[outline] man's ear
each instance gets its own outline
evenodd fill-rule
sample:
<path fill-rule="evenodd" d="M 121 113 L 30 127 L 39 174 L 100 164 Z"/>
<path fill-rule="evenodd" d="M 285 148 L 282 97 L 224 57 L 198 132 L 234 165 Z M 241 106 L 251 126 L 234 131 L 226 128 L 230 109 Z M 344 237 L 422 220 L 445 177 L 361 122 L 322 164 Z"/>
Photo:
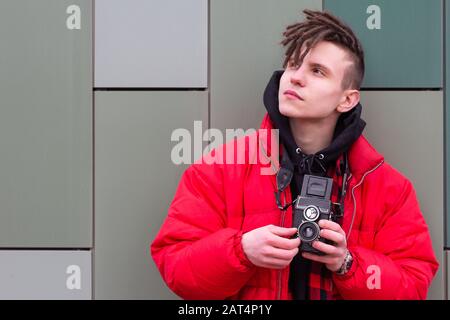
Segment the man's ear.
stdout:
<path fill-rule="evenodd" d="M 360 99 L 360 91 L 358 90 L 353 89 L 349 89 L 344 92 L 344 93 L 342 98 L 337 108 L 337 111 L 341 113 L 345 113 L 351 110 L 359 103 Z"/>

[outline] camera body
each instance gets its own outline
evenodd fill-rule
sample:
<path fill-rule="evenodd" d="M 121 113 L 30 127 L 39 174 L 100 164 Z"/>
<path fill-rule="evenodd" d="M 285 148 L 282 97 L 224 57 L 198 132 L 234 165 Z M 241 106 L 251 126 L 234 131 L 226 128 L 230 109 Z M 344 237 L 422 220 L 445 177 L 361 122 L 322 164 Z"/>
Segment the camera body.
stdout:
<path fill-rule="evenodd" d="M 293 226 L 298 229 L 297 234 L 301 241 L 300 250 L 304 252 L 308 252 L 319 255 L 325 254 L 311 246 L 314 241 L 319 241 L 330 244 L 333 242 L 320 237 L 320 228 L 318 224 L 320 220 L 331 220 L 339 223 L 341 215 L 340 209 L 337 205 L 332 203 L 331 196 L 333 185 L 333 179 L 329 178 L 310 175 L 304 175 L 304 178 L 301 193 L 298 197 L 294 209 L 294 217 Z"/>

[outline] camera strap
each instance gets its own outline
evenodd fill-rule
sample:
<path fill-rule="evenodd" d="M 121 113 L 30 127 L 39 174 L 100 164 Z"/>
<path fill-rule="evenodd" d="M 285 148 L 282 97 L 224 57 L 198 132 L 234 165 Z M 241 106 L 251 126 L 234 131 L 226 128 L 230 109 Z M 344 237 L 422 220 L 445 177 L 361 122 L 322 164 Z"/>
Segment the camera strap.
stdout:
<path fill-rule="evenodd" d="M 343 175 L 342 186 L 339 195 L 338 203 L 336 203 L 338 210 L 336 211 L 338 211 L 337 215 L 341 217 L 343 216 L 344 212 L 344 202 L 347 190 L 347 179 L 350 172 L 348 162 L 348 156 L 347 152 L 344 152 L 343 156 L 340 161 L 337 170 L 337 174 L 338 176 Z"/>
<path fill-rule="evenodd" d="M 293 177 L 294 168 L 289 158 L 287 151 L 283 147 L 282 153 L 282 157 L 279 170 L 276 175 L 277 190 L 275 193 L 276 202 L 279 209 L 283 211 L 287 210 L 289 207 L 295 203 L 295 201 L 290 204 L 282 203 L 281 199 L 281 195 L 284 191 L 290 184 Z"/>

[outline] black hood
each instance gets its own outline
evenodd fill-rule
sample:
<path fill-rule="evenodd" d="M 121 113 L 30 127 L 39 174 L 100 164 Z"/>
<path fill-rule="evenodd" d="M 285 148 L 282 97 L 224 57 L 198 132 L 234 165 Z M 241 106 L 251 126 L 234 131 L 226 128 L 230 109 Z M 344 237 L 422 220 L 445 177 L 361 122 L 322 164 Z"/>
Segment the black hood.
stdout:
<path fill-rule="evenodd" d="M 288 153 L 290 161 L 297 168 L 306 173 L 323 175 L 328 167 L 333 164 L 342 153 L 347 151 L 351 146 L 361 135 L 365 127 L 366 123 L 361 118 L 362 107 L 360 103 L 350 111 L 341 115 L 338 120 L 334 133 L 332 142 L 329 146 L 313 155 L 306 155 L 297 146 L 290 129 L 289 118 L 279 113 L 279 103 L 278 99 L 280 79 L 284 71 L 275 71 L 264 92 L 264 103 L 266 108 L 275 128 L 279 130 L 280 140 Z"/>

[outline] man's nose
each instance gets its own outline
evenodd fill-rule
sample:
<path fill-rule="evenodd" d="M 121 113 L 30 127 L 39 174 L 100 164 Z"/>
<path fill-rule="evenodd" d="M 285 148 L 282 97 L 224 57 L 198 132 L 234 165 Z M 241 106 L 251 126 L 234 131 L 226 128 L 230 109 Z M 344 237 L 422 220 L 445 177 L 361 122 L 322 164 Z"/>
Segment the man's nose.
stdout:
<path fill-rule="evenodd" d="M 303 67 L 304 66 L 301 66 L 293 72 L 291 76 L 291 84 L 298 85 L 302 87 L 304 87 L 306 83 L 305 76 L 305 71 Z"/>

